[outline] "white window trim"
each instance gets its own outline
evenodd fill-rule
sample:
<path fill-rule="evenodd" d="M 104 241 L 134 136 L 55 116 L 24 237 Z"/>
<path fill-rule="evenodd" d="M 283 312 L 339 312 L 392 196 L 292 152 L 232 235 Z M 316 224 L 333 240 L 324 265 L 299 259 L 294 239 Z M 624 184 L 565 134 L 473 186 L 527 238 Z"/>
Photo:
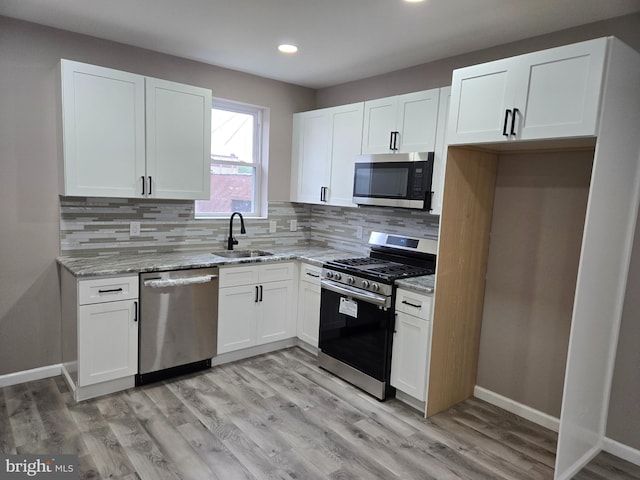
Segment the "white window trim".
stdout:
<path fill-rule="evenodd" d="M 267 185 L 268 175 L 268 155 L 269 121 L 269 108 L 261 106 L 238 102 L 214 97 L 212 101 L 212 110 L 214 108 L 255 115 L 256 121 L 254 132 L 254 157 L 252 163 L 217 160 L 217 164 L 239 165 L 253 167 L 255 172 L 254 181 L 253 201 L 255 208 L 254 212 L 243 214 L 244 218 L 260 218 L 264 219 L 268 217 Z M 231 212 L 216 214 L 198 214 L 194 212 L 194 218 L 198 220 L 227 219 Z"/>

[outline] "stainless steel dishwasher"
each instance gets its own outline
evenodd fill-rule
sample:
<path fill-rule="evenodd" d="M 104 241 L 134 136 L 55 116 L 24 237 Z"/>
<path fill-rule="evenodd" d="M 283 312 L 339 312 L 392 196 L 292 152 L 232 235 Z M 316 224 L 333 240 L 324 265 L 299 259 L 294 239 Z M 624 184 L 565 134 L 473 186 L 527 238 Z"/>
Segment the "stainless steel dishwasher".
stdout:
<path fill-rule="evenodd" d="M 217 354 L 218 277 L 218 267 L 146 273 L 140 275 L 139 356 L 139 372 L 136 378 L 136 386 L 172 376 L 211 367 L 211 358 Z"/>

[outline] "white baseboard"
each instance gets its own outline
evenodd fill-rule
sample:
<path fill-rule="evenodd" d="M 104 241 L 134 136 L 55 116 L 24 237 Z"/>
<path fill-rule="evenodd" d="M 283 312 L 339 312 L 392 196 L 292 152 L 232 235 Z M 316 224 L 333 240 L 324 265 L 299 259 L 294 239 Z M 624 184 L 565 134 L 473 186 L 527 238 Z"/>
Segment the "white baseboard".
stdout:
<path fill-rule="evenodd" d="M 61 375 L 62 369 L 62 364 L 54 364 L 56 365 L 51 365 L 28 370 L 11 373 L 10 374 L 0 375 L 0 387 L 4 387 L 32 381 Z"/>
<path fill-rule="evenodd" d="M 474 396 L 489 403 L 526 419 L 551 430 L 558 432 L 559 428 L 559 419 L 543 412 L 541 412 L 526 405 L 517 402 L 506 397 L 476 385 L 474 389 Z"/>
<path fill-rule="evenodd" d="M 603 450 L 613 455 L 623 459 L 636 465 L 640 466 L 640 450 L 633 448 L 616 441 L 609 438 L 605 437 L 603 443 Z"/>

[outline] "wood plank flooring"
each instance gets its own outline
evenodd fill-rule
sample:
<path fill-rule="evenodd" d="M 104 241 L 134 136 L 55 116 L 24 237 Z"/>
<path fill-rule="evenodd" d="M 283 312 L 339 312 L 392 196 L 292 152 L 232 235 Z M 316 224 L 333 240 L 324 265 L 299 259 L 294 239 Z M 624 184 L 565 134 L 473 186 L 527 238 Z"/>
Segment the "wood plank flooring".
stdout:
<path fill-rule="evenodd" d="M 317 367 L 316 357 L 297 347 L 213 368 L 210 370 L 75 404 L 62 377 L 31 382 L 0 389 L 0 452 L 7 454 L 71 453 L 79 455 L 80 478 L 165 479 L 296 479 L 300 480 L 397 479 L 552 479 L 557 434 L 474 398 L 427 420 L 418 412 L 395 399 L 382 403 Z M 601 454 L 575 478 L 586 480 L 640 479 L 640 468 L 607 454 Z"/>

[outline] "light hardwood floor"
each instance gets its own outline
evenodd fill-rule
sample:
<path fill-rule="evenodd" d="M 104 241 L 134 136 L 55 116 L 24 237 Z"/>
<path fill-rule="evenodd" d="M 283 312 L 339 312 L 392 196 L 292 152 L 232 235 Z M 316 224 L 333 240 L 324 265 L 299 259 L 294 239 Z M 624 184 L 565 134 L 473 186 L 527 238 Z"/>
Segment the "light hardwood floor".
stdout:
<path fill-rule="evenodd" d="M 0 389 L 0 453 L 41 454 L 70 453 L 79 455 L 80 478 L 166 479 L 333 479 L 551 479 L 557 434 L 474 398 L 426 421 L 417 411 L 396 400 L 381 403 L 317 367 L 315 357 L 298 348 L 293 348 L 221 366 L 199 373 L 75 404 L 61 376 Z M 577 478 L 585 480 L 640 479 L 640 468 L 609 455 L 601 453 Z"/>

